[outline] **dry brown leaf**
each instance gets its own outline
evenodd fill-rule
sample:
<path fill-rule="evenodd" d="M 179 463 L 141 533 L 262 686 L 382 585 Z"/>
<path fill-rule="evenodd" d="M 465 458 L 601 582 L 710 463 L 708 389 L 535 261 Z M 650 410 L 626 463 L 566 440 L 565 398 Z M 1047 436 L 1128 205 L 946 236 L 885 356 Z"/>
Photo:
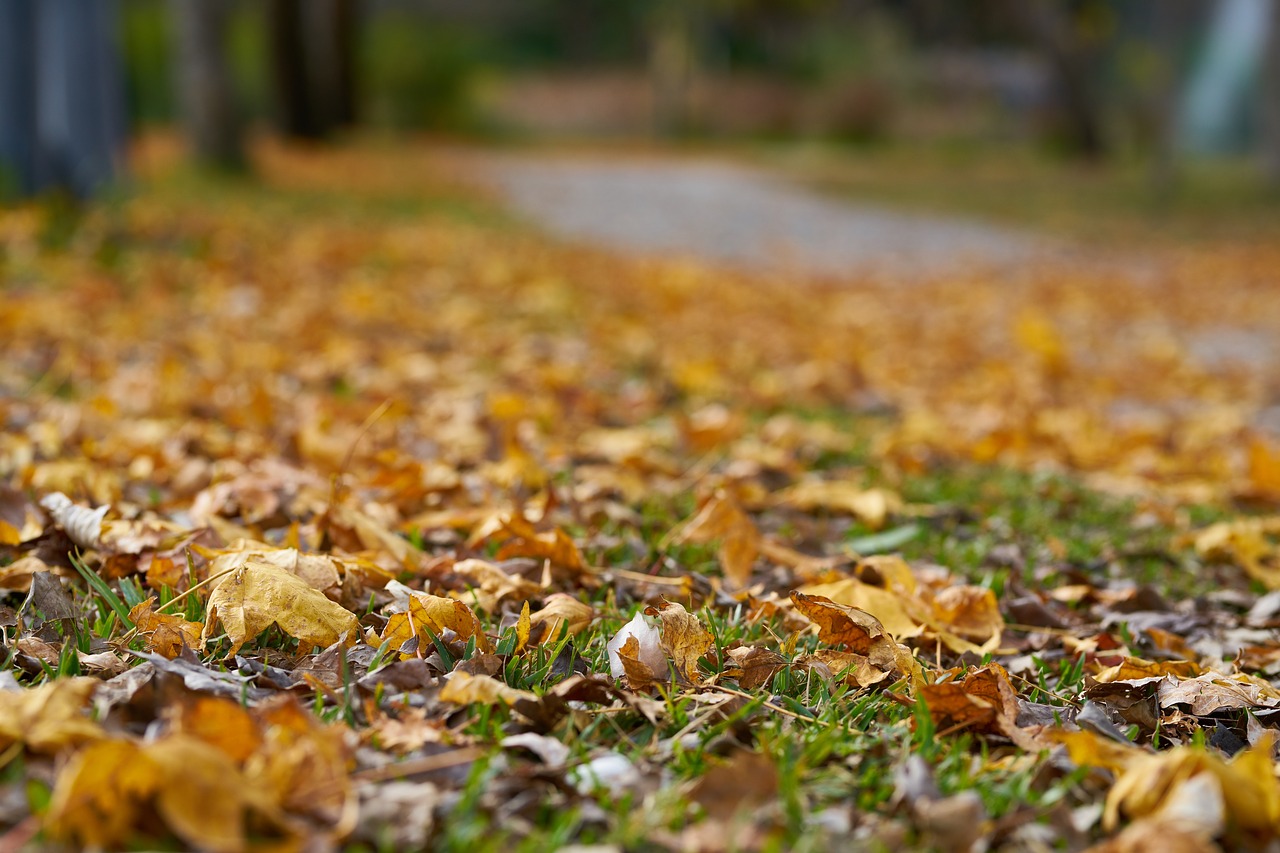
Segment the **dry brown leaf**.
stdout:
<path fill-rule="evenodd" d="M 883 626 L 875 616 L 857 608 L 838 604 L 824 597 L 792 590 L 790 597 L 797 610 L 815 624 L 819 630 L 819 639 L 824 642 L 843 645 L 851 651 L 868 657 L 879 647 L 895 645 Z"/>
<path fill-rule="evenodd" d="M 558 640 L 563 630 L 567 631 L 567 636 L 577 635 L 587 628 L 595 616 L 595 611 L 591 606 L 570 595 L 563 593 L 554 593 L 546 597 L 543 608 L 529 615 L 531 626 L 541 626 L 541 632 L 538 638 L 534 641 L 535 645 Z"/>
<path fill-rule="evenodd" d="M 270 563 L 251 558 L 215 584 L 208 600 L 208 615 L 201 640 L 203 646 L 213 634 L 215 623 L 221 623 L 231 643 L 229 655 L 233 655 L 247 642 L 273 624 L 297 639 L 304 650 L 311 646 L 327 647 L 339 642 L 353 644 L 360 639 L 358 620 L 351 612 L 331 601 L 300 578 Z"/>
<path fill-rule="evenodd" d="M 454 599 L 415 592 L 409 596 L 409 608 L 407 612 L 392 615 L 381 636 L 383 642 L 390 642 L 392 649 L 400 652 L 402 659 L 428 655 L 433 643 L 432 636 L 440 636 L 448 629 L 464 641 L 475 638 L 479 651 L 492 652 L 492 646 L 478 618 L 464 602 Z M 405 645 L 413 641 L 408 651 Z"/>
<path fill-rule="evenodd" d="M 995 594 L 991 589 L 967 585 L 953 585 L 942 590 L 934 596 L 933 605 L 935 623 L 966 639 L 998 645 L 1005 625 Z"/>
<path fill-rule="evenodd" d="M 203 624 L 188 621 L 179 616 L 154 613 L 155 597 L 151 597 L 131 608 L 129 616 L 146 645 L 147 649 L 158 653 L 169 659 L 173 659 L 179 656 L 184 648 L 196 649 L 200 646 Z"/>
<path fill-rule="evenodd" d="M 1012 686 L 1007 673 L 998 663 L 969 671 L 962 680 L 922 685 L 917 687 L 917 694 L 926 704 L 938 734 L 948 734 L 966 730 L 999 734 L 1009 738 L 1025 750 L 1036 751 L 1047 746 L 1033 734 L 1016 726 L 1019 709 L 1016 690 Z"/>
<path fill-rule="evenodd" d="M 549 561 L 553 567 L 565 570 L 569 577 L 579 577 L 587 572 L 587 564 L 577 546 L 562 529 L 539 532 L 521 515 L 504 519 L 501 535 L 507 539 L 496 554 L 496 559 L 503 560 L 516 557 L 528 557 Z"/>
<path fill-rule="evenodd" d="M 626 677 L 628 688 L 634 691 L 643 692 L 648 691 L 655 684 L 667 682 L 669 669 L 664 656 L 660 666 L 655 667 L 646 651 L 642 647 L 640 639 L 634 634 L 628 634 L 623 643 L 611 653 L 618 658 L 618 666 Z"/>
<path fill-rule="evenodd" d="M 754 523 L 727 492 L 719 491 L 708 499 L 693 517 L 681 524 L 673 538 L 674 542 L 710 543 L 719 542 L 719 557 L 725 577 L 732 588 L 741 588 L 749 583 L 754 563 L 760 550 L 761 536 Z"/>
<path fill-rule="evenodd" d="M 739 687 L 744 690 L 752 690 L 762 686 L 768 686 L 777 672 L 786 666 L 786 659 L 778 653 L 768 649 L 749 646 L 741 646 L 726 651 L 726 656 L 733 664 L 726 670 L 726 674 L 737 679 Z"/>
<path fill-rule="evenodd" d="M 538 595 L 541 591 L 540 586 L 519 576 L 509 574 L 500 567 L 486 561 L 475 559 L 460 560 L 449 569 L 450 573 L 463 578 L 467 585 L 466 595 L 474 597 L 478 607 L 490 613 L 498 611 L 500 603 L 508 599 L 525 599 Z"/>
<path fill-rule="evenodd" d="M 805 585 L 797 590 L 804 595 L 827 599 L 837 604 L 854 608 L 872 615 L 893 638 L 901 642 L 920 635 L 928 618 L 926 606 L 913 597 L 907 597 L 880 587 L 871 585 L 854 578 L 845 578 L 831 582 Z"/>
<path fill-rule="evenodd" d="M 702 679 L 698 666 L 699 659 L 713 648 L 714 637 L 693 614 L 688 613 L 682 605 L 664 600 L 659 606 L 646 608 L 645 612 L 650 615 L 656 615 L 662 620 L 661 641 L 663 650 L 670 656 L 677 672 L 691 684 L 700 684 Z"/>

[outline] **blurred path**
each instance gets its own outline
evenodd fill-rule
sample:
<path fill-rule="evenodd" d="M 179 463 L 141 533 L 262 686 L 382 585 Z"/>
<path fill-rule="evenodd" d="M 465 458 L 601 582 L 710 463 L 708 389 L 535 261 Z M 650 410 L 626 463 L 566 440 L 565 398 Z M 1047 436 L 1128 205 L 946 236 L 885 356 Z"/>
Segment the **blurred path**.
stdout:
<path fill-rule="evenodd" d="M 607 157 L 577 157 L 503 154 L 484 158 L 479 165 L 480 179 L 494 187 L 520 213 L 562 236 L 620 250 L 642 253 L 683 255 L 755 269 L 794 270 L 827 275 L 890 273 L 896 276 L 937 274 L 964 265 L 1000 268 L 1023 262 L 1049 249 L 1049 241 L 1029 234 L 945 217 L 906 214 L 824 197 L 763 172 L 721 162 Z"/>

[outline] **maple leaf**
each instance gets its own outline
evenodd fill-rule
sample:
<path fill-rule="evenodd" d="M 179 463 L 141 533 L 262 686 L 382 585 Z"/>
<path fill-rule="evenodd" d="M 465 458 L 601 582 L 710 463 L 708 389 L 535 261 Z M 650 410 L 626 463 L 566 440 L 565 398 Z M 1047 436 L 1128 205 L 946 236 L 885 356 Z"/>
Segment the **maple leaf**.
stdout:
<path fill-rule="evenodd" d="M 273 624 L 299 641 L 303 648 L 311 646 L 327 647 L 338 642 L 353 644 L 360 638 L 358 620 L 350 611 L 331 601 L 300 578 L 268 562 L 250 559 L 214 585 L 208 601 L 208 614 L 201 640 L 202 646 L 213 635 L 214 625 L 220 622 L 231 643 L 229 656 L 233 656 L 247 642 Z"/>

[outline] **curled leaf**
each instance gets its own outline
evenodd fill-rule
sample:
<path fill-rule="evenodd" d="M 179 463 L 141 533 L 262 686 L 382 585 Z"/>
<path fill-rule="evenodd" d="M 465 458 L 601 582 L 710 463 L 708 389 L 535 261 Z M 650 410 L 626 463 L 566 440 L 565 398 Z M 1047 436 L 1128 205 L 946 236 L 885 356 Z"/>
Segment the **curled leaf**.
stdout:
<path fill-rule="evenodd" d="M 57 525 L 61 527 L 74 544 L 83 549 L 87 550 L 96 548 L 100 543 L 102 531 L 102 522 L 110 507 L 104 505 L 95 509 L 90 509 L 76 505 L 63 492 L 53 492 L 42 499 L 40 503 L 50 514 Z"/>
<path fill-rule="evenodd" d="M 628 647 L 628 655 L 631 660 L 645 664 L 654 675 L 666 671 L 667 659 L 662 650 L 660 632 L 645 620 L 643 613 L 637 611 L 631 620 L 623 626 L 607 644 L 611 673 L 615 679 L 627 674 L 620 652 L 629 639 L 635 640 L 635 644 Z"/>

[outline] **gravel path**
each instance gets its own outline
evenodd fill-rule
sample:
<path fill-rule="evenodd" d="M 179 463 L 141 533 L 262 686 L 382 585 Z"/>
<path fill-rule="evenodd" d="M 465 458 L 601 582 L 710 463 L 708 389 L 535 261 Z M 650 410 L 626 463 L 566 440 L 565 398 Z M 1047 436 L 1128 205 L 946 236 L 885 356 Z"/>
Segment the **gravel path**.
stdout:
<path fill-rule="evenodd" d="M 603 158 L 497 157 L 487 158 L 478 170 L 484 181 L 495 187 L 517 212 L 566 237 L 629 252 L 688 256 L 750 268 L 797 270 L 833 276 L 882 272 L 898 276 L 944 272 L 960 263 L 1004 268 L 1045 252 L 1048 242 L 1029 234 L 944 217 L 911 215 L 834 200 L 749 168 L 714 162 Z"/>

